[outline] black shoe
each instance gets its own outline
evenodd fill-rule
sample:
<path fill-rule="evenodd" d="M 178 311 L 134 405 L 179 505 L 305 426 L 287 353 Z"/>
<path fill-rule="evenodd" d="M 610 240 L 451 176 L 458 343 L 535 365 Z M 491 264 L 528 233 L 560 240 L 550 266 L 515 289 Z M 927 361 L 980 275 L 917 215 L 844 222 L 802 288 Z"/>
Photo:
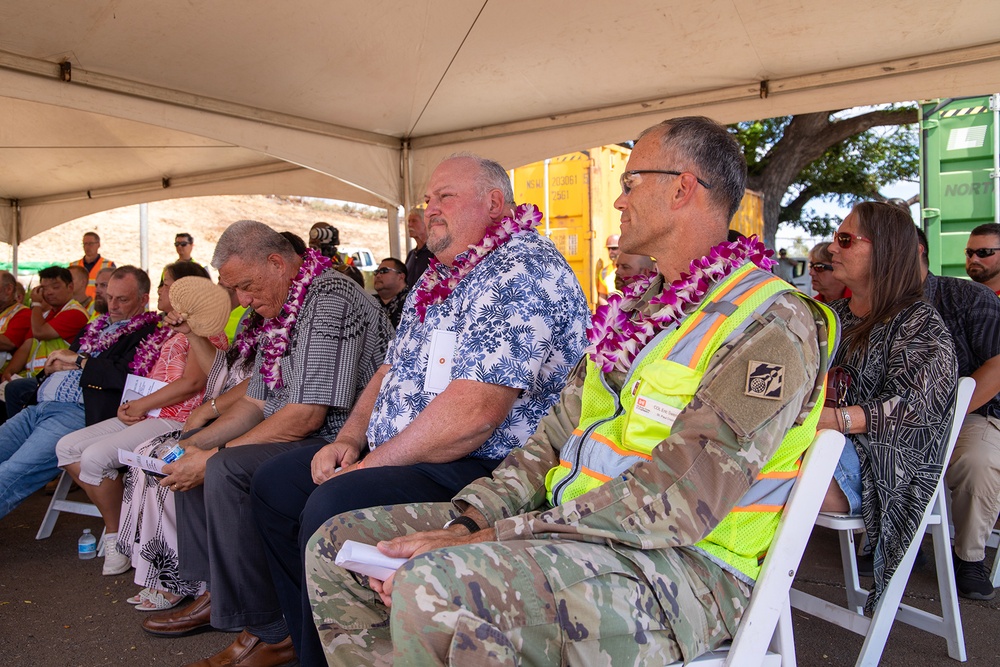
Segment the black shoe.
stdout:
<path fill-rule="evenodd" d="M 959 596 L 969 599 L 986 601 L 994 599 L 995 591 L 990 580 L 990 573 L 983 560 L 972 562 L 961 560 L 956 554 L 954 561 L 957 590 Z"/>
<path fill-rule="evenodd" d="M 857 556 L 858 575 L 870 578 L 874 576 L 873 571 L 873 553 L 868 553 Z M 918 570 L 928 563 L 928 559 L 922 548 L 919 548 L 914 561 L 913 570 Z"/>

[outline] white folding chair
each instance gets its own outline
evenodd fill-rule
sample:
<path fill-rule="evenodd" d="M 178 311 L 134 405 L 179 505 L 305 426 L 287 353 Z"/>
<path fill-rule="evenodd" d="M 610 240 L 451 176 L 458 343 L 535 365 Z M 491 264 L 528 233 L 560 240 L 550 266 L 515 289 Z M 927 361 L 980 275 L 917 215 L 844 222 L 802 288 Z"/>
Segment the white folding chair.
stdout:
<path fill-rule="evenodd" d="M 838 530 L 848 603 L 845 608 L 794 588 L 789 592 L 792 607 L 866 637 L 856 665 L 877 665 L 884 649 L 893 621 L 898 620 L 946 639 L 949 656 L 959 661 L 966 662 L 966 652 L 952 563 L 948 515 L 942 475 L 910 545 L 897 569 L 887 584 L 871 618 L 865 617 L 863 611 L 868 592 L 859 582 L 854 543 L 854 531 L 865 527 L 860 517 L 820 513 L 815 525 Z M 941 617 L 901 603 L 920 544 L 929 525 L 933 540 L 937 578 L 942 610 Z M 976 383 L 970 378 L 960 378 L 953 421 L 947 440 L 944 462 L 949 461 Z"/>
<path fill-rule="evenodd" d="M 698 657 L 687 664 L 700 666 L 761 665 L 769 667 L 795 667 L 795 655 L 788 598 L 789 590 L 845 442 L 842 434 L 825 429 L 819 432 L 808 449 L 798 477 L 785 506 L 776 532 L 735 637 L 730 645 Z"/>
<path fill-rule="evenodd" d="M 66 471 L 62 471 L 51 501 L 36 536 L 36 541 L 50 537 L 60 513 L 64 512 L 101 518 L 102 516 L 98 508 L 93 503 L 66 500 L 73 480 Z M 102 530 L 98 543 L 98 557 L 104 557 L 104 543 L 105 531 Z"/>

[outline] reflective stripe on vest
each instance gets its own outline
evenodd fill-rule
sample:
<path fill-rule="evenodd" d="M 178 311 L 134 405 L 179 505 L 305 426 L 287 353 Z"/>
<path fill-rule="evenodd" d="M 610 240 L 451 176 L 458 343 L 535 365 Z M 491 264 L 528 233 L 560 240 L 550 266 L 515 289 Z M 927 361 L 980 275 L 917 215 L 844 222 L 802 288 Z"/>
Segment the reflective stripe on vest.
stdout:
<path fill-rule="evenodd" d="M 63 338 L 56 338 L 42 341 L 35 339 L 25 369 L 31 374 L 35 374 L 42 369 L 47 358 L 52 352 L 61 349 L 66 349 L 70 346 Z M 76 310 L 86 315 L 88 311 L 80 304 L 74 298 L 64 305 L 60 312 L 66 312 L 70 310 Z"/>
<path fill-rule="evenodd" d="M 92 300 L 96 295 L 96 278 L 101 271 L 107 268 L 115 268 L 113 262 L 101 257 L 90 270 L 88 276 L 88 285 L 86 289 L 86 293 Z M 80 266 L 86 269 L 83 258 L 70 264 L 70 266 Z"/>
<path fill-rule="evenodd" d="M 726 278 L 679 326 L 663 331 L 647 345 L 634 362 L 619 393 L 612 390 L 603 374 L 589 361 L 584 387 L 580 425 L 562 449 L 560 465 L 551 469 L 546 477 L 547 497 L 553 506 L 574 498 L 625 472 L 639 462 L 651 460 L 651 451 L 670 435 L 672 421 L 693 397 L 713 356 L 728 340 L 738 338 L 755 320 L 754 314 L 764 309 L 781 294 L 795 291 L 788 284 L 748 263 Z M 777 451 L 736 507 L 699 546 L 710 556 L 751 579 L 756 578 L 762 555 L 755 553 L 742 557 L 731 551 L 749 540 L 735 537 L 753 514 L 768 513 L 775 524 L 797 474 L 798 460 L 814 436 L 825 391 L 825 383 L 820 387 L 815 406 L 803 425 L 792 428 Z M 836 342 L 837 320 L 831 310 L 816 304 L 828 326 L 828 342 Z M 774 530 L 764 527 L 760 540 L 750 540 L 768 546 Z M 825 378 L 830 349 L 822 349 L 820 371 Z M 737 525 L 727 519 L 738 514 Z M 802 294 L 806 303 L 815 304 Z"/>

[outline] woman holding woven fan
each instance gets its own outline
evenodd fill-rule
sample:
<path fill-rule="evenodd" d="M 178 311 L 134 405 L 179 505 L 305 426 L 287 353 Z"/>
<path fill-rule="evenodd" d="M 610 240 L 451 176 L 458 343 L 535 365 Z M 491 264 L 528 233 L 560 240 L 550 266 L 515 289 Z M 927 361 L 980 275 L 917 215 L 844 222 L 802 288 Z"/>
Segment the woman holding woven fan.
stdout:
<path fill-rule="evenodd" d="M 200 403 L 206 382 L 206 375 L 199 365 L 187 363 L 189 344 L 186 337 L 169 327 L 161 326 L 143 340 L 137 348 L 129 370 L 131 374 L 167 383 L 162 388 L 135 400 L 123 402 L 116 417 L 74 432 L 60 439 L 56 447 L 59 466 L 68 471 L 100 511 L 105 523 L 105 559 L 103 575 L 119 575 L 131 567 L 130 560 L 115 549 L 123 492 L 118 449 L 133 450 L 136 446 L 154 436 L 179 428 L 192 410 Z M 158 293 L 157 309 L 162 312 L 170 312 L 169 289 L 176 279 L 193 275 L 208 277 L 203 268 L 193 263 L 179 262 L 167 266 Z M 147 419 L 147 412 L 160 409 L 159 418 Z"/>
<path fill-rule="evenodd" d="M 953 411 L 957 382 L 957 363 L 950 335 L 935 309 L 923 300 L 915 226 L 906 212 L 890 204 L 867 202 L 856 205 L 840 226 L 831 245 L 833 276 L 851 290 L 851 297 L 830 303 L 842 322 L 842 338 L 833 361 L 827 395 L 837 403 L 823 409 L 818 427 L 835 429 L 847 435 L 847 442 L 822 509 L 829 511 L 862 515 L 874 552 L 875 600 L 907 549 L 942 470 L 944 445 Z"/>

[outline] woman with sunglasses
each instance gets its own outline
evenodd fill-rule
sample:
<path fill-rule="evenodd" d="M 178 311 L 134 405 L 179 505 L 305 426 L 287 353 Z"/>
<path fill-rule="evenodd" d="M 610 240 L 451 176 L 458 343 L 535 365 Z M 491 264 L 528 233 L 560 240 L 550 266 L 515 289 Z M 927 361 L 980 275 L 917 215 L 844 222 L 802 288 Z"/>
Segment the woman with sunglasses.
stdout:
<path fill-rule="evenodd" d="M 851 297 L 829 304 L 841 319 L 841 342 L 835 354 L 828 395 L 836 395 L 837 404 L 823 409 L 818 427 L 836 429 L 849 437 L 822 510 L 862 515 L 873 552 L 876 595 L 868 600 L 872 606 L 905 553 L 942 470 L 945 440 L 954 408 L 957 380 L 957 364 L 951 337 L 935 309 L 923 300 L 915 227 L 907 212 L 888 204 L 868 202 L 857 204 L 841 225 L 831 246 L 833 277 L 851 289 Z"/>
<path fill-rule="evenodd" d="M 844 284 L 833 276 L 832 255 L 829 249 L 831 242 L 821 242 L 812 248 L 808 256 L 812 289 L 816 293 L 815 300 L 825 303 L 830 303 L 838 299 L 851 297 L 851 293 Z"/>

